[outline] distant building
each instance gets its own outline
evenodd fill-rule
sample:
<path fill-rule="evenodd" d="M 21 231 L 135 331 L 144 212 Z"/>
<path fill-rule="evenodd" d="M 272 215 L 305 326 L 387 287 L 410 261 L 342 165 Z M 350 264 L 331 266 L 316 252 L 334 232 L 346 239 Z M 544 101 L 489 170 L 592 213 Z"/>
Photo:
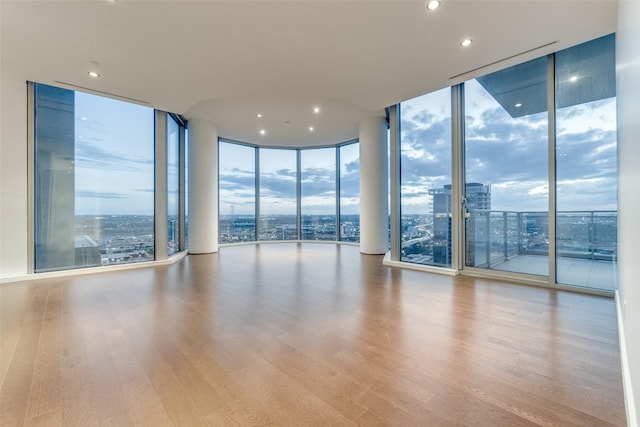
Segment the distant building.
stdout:
<path fill-rule="evenodd" d="M 100 248 L 100 244 L 86 234 L 82 236 L 75 236 L 74 240 L 75 256 L 75 265 L 86 267 L 102 266 Z"/>
<path fill-rule="evenodd" d="M 429 194 L 433 196 L 433 263 L 436 265 L 451 266 L 451 236 L 452 224 L 451 220 L 452 208 L 452 185 L 448 184 L 441 188 L 429 190 Z M 487 211 L 491 211 L 491 186 L 480 183 L 467 183 L 465 192 L 467 212 Z M 469 248 L 467 248 L 467 253 L 473 253 L 473 251 L 469 252 Z"/>

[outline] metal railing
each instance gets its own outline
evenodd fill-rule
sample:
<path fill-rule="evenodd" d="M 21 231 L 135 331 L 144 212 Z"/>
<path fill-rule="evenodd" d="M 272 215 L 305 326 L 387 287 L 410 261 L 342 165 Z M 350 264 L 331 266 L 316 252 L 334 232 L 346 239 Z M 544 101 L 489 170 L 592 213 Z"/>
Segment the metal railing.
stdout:
<path fill-rule="evenodd" d="M 470 211 L 466 219 L 467 234 L 466 247 L 466 262 L 468 266 L 488 267 L 520 255 L 549 255 L 549 241 L 548 212 L 478 211 Z M 567 257 L 607 261 L 615 261 L 617 244 L 617 211 L 563 211 L 556 214 L 556 252 L 558 257 Z"/>

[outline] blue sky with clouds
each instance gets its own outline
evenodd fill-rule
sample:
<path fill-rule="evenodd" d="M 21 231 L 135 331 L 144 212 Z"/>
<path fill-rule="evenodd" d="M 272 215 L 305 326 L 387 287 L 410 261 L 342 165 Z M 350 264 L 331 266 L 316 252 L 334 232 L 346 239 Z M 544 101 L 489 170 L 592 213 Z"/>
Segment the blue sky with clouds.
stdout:
<path fill-rule="evenodd" d="M 546 211 L 548 207 L 548 129 L 546 112 L 514 119 L 475 80 L 465 83 L 465 166 L 467 182 L 478 182 L 492 185 L 492 209 L 516 211 Z M 557 113 L 557 157 L 556 161 L 558 210 L 616 210 L 616 134 L 615 97 L 559 109 Z M 431 201 L 428 190 L 451 183 L 451 149 L 450 90 L 446 89 L 402 103 L 401 111 L 402 171 L 402 211 L 406 214 L 430 213 Z"/>
<path fill-rule="evenodd" d="M 153 109 L 80 92 L 75 92 L 75 163 L 76 213 L 81 215 L 138 214 L 152 215 L 154 211 L 154 113 Z"/>

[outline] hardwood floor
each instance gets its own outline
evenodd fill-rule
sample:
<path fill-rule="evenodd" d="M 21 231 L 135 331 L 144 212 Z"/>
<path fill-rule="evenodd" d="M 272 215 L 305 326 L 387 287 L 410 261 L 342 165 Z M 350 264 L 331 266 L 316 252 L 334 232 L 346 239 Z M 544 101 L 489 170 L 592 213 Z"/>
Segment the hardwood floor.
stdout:
<path fill-rule="evenodd" d="M 2 329 L 0 409 L 1 426 L 122 426 L 277 425 L 454 426 L 622 426 L 626 425 L 622 389 L 614 301 L 606 298 L 509 284 L 482 279 L 455 278 L 381 266 L 381 257 L 360 255 L 357 247 L 295 243 L 226 247 L 217 254 L 192 256 L 168 266 L 2 285 L 0 293 Z"/>

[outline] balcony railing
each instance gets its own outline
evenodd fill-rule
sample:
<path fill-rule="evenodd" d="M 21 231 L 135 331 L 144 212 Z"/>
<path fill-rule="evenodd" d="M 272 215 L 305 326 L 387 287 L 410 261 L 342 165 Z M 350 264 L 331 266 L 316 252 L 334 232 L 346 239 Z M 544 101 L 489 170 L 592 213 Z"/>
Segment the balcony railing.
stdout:
<path fill-rule="evenodd" d="M 478 211 L 470 211 L 466 220 L 467 233 L 466 248 L 467 266 L 490 267 L 519 255 L 549 255 L 549 241 L 548 212 Z M 612 261 L 616 259 L 617 237 L 617 211 L 563 211 L 557 213 L 556 224 L 556 252 L 558 257 L 566 257 L 605 261 Z"/>

